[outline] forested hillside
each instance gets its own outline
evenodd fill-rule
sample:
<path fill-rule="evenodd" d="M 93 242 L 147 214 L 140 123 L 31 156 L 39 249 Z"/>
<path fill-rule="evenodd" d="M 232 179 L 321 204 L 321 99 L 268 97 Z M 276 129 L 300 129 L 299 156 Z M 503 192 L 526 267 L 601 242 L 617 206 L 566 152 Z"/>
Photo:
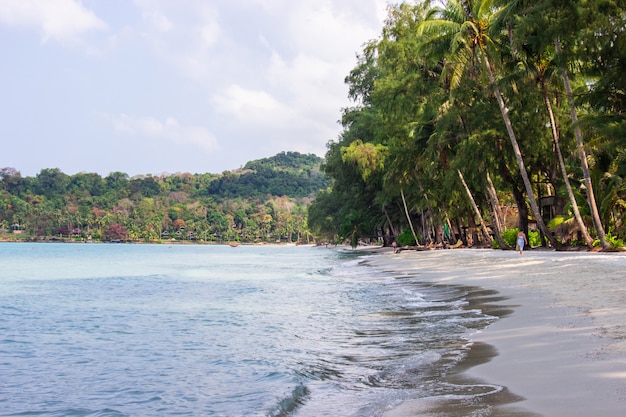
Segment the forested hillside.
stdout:
<path fill-rule="evenodd" d="M 598 246 L 605 249 L 622 245 L 626 234 L 626 11 L 623 2 L 611 0 L 528 1 L 448 0 L 405 3 L 390 6 L 381 37 L 366 44 L 355 67 L 345 79 L 355 106 L 343 109 L 341 138 L 329 144 L 324 168 L 332 186 L 319 194 L 309 211 L 309 225 L 317 235 L 356 241 L 363 237 L 384 237 L 387 242 L 400 238 L 404 244 L 441 244 L 445 241 L 508 247 L 518 230 L 535 230 L 539 237 L 536 243 L 559 248 L 563 245 Z"/>
<path fill-rule="evenodd" d="M 279 196 L 287 196 L 295 198 L 301 198 L 313 195 L 328 185 L 324 175 L 320 174 L 320 167 L 321 159 L 314 154 L 304 155 L 293 152 L 284 152 L 272 157 L 248 162 L 240 172 L 227 173 L 211 182 L 207 190 L 210 195 L 230 198 L 241 197 L 245 198 L 262 197 L 266 195 Z"/>
<path fill-rule="evenodd" d="M 247 163 L 243 169 L 216 174 L 178 174 L 155 176 L 150 175 L 132 177 L 120 172 L 114 172 L 104 177 L 94 173 L 65 174 L 58 169 L 43 169 L 34 177 L 24 177 L 14 168 L 0 169 L 0 227 L 5 238 L 58 240 L 62 239 L 104 241 L 153 241 L 172 240 L 203 242 L 293 242 L 309 238 L 306 221 L 308 206 L 316 192 L 326 187 L 324 175 L 320 173 L 321 157 L 293 152 L 284 152 L 275 156 Z"/>

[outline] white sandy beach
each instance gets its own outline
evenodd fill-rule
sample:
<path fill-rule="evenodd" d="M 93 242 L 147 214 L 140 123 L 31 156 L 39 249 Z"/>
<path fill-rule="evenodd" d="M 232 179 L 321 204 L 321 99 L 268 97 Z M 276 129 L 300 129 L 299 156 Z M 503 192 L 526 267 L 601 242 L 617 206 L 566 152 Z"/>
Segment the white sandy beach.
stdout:
<path fill-rule="evenodd" d="M 390 249 L 372 259 L 372 263 L 399 275 L 418 276 L 426 282 L 473 286 L 496 291 L 507 299 L 498 303 L 513 309 L 513 313 L 500 319 L 472 338 L 476 345 L 489 344 L 498 354 L 485 363 L 478 361 L 464 373 L 468 377 L 504 387 L 523 400 L 495 407 L 492 416 L 521 416 L 616 417 L 626 415 L 626 253 L 559 252 L 540 250 L 526 251 L 522 257 L 517 252 L 480 249 L 405 251 L 394 255 Z M 389 411 L 386 417 L 441 416 L 456 416 L 455 412 L 441 413 L 432 411 L 432 399 L 415 399 Z"/>

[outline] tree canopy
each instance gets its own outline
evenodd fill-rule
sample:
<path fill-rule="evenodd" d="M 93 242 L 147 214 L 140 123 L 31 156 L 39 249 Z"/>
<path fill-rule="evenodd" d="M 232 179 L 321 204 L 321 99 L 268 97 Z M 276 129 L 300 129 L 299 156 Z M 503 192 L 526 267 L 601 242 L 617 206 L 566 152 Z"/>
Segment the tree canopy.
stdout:
<path fill-rule="evenodd" d="M 341 137 L 329 143 L 324 169 L 331 183 L 329 190 L 320 194 L 310 209 L 310 229 L 338 239 L 372 237 L 391 241 L 410 229 L 418 244 L 443 243 L 445 230 L 453 230 L 450 239 L 461 239 L 465 244 L 490 243 L 496 235 L 496 245 L 505 246 L 504 229 L 537 230 L 540 244 L 560 247 L 565 244 L 597 245 L 606 249 L 626 239 L 626 154 L 623 62 L 626 57 L 626 9 L 623 1 L 549 0 L 445 0 L 389 5 L 387 19 L 379 38 L 366 43 L 356 65 L 346 78 L 353 106 L 343 110 Z"/>
<path fill-rule="evenodd" d="M 275 156 L 247 163 L 243 169 L 216 174 L 194 174 L 184 173 L 171 175 L 130 177 L 123 172 L 112 172 L 104 178 L 95 173 L 65 174 L 58 169 L 43 169 L 34 177 L 24 177 L 14 168 L 0 168 L 0 227 L 4 232 L 30 239 L 64 239 L 114 241 L 149 241 L 174 240 L 216 242 L 236 241 L 249 242 L 292 242 L 310 238 L 306 223 L 308 206 L 316 193 L 327 186 L 324 174 L 320 172 L 321 157 L 293 152 L 284 152 Z"/>

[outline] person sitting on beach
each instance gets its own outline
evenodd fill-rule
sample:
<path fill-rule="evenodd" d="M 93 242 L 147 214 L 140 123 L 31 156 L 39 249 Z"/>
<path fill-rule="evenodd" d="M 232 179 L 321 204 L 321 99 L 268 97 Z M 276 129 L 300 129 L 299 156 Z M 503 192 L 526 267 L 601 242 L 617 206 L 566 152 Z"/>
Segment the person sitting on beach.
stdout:
<path fill-rule="evenodd" d="M 528 242 L 526 235 L 523 231 L 520 231 L 517 236 L 517 241 L 516 248 L 519 252 L 521 257 L 523 255 L 524 245 L 529 243 Z"/>

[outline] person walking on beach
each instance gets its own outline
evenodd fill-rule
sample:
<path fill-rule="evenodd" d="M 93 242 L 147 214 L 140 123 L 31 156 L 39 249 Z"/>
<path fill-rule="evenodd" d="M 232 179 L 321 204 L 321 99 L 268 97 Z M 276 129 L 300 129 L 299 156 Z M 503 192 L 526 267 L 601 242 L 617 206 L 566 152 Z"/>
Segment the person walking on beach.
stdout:
<path fill-rule="evenodd" d="M 529 243 L 528 242 L 526 235 L 523 231 L 519 231 L 518 235 L 517 236 L 517 249 L 519 252 L 521 257 L 523 255 L 524 245 Z"/>

